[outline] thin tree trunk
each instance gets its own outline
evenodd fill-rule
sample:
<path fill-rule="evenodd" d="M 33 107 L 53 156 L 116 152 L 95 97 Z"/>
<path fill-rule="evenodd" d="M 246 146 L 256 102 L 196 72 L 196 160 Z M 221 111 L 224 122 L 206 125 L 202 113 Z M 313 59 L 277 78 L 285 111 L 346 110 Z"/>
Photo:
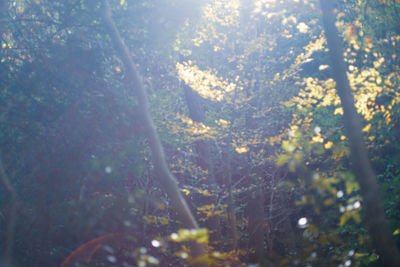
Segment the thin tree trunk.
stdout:
<path fill-rule="evenodd" d="M 228 217 L 230 225 L 231 235 L 231 246 L 233 250 L 237 250 L 238 248 L 238 239 L 237 230 L 236 226 L 237 222 L 235 211 L 235 204 L 233 195 L 232 190 L 232 180 L 231 161 L 231 157 L 228 153 L 226 157 L 227 158 L 226 163 L 226 170 L 225 168 L 226 173 L 225 184 L 227 188 L 226 188 L 228 192 L 227 207 Z"/>
<path fill-rule="evenodd" d="M 3 259 L 0 263 L 0 265 L 4 264 L 4 266 L 12 266 L 13 259 L 12 255 L 14 242 L 14 236 L 15 226 L 17 214 L 17 194 L 8 176 L 5 171 L 2 159 L 0 154 L 0 178 L 6 193 L 8 194 L 9 202 L 9 211 L 7 215 L 8 220 L 7 220 L 5 236 L 5 243 L 3 255 Z"/>
<path fill-rule="evenodd" d="M 213 189 L 217 189 L 217 185 L 214 168 L 211 155 L 210 146 L 209 142 L 206 140 L 199 140 L 194 142 L 195 147 L 196 151 L 196 157 L 197 165 L 203 169 L 208 171 L 207 181 L 209 186 Z M 198 122 L 205 123 L 205 113 L 200 101 L 200 96 L 191 88 L 187 85 L 183 83 L 183 89 L 189 112 L 189 116 L 193 121 Z M 214 215 L 206 220 L 205 225 L 210 231 L 210 236 L 211 244 L 216 248 L 220 248 L 222 239 L 220 222 L 220 218 L 218 215 Z M 211 192 L 212 196 L 208 197 L 206 201 L 205 205 L 215 205 L 217 208 L 218 202 L 216 192 Z"/>
<path fill-rule="evenodd" d="M 121 36 L 112 18 L 111 11 L 107 0 L 104 0 L 105 8 L 105 12 L 104 21 L 113 43 L 114 47 L 125 67 L 128 81 L 138 97 L 140 114 L 152 154 L 152 158 L 155 169 L 155 174 L 171 201 L 172 206 L 176 212 L 179 220 L 183 223 L 183 227 L 190 229 L 199 229 L 198 225 L 193 216 L 188 206 L 179 189 L 177 181 L 170 171 L 165 158 L 164 151 L 159 138 L 149 111 L 149 107 L 147 96 L 140 77 L 132 60 L 130 53 Z M 192 245 L 193 256 L 196 257 L 206 253 L 206 247 L 202 244 L 194 242 Z"/>
<path fill-rule="evenodd" d="M 400 266 L 400 255 L 397 247 L 393 239 L 388 221 L 386 220 L 385 213 L 381 198 L 380 187 L 377 181 L 376 176 L 369 161 L 368 155 L 363 140 L 363 136 L 361 130 L 361 122 L 359 118 L 354 104 L 354 100 L 346 73 L 346 67 L 343 56 L 343 41 L 339 36 L 338 32 L 335 25 L 335 17 L 332 0 L 320 0 L 322 12 L 322 17 L 334 74 L 334 78 L 336 83 L 336 89 L 341 100 L 344 113 L 343 117 L 344 125 L 348 135 L 350 145 L 352 166 L 357 180 L 360 185 L 360 189 L 364 204 L 365 220 L 371 236 L 373 246 L 382 259 L 385 266 Z"/>
<path fill-rule="evenodd" d="M 258 180 L 254 182 L 257 186 L 254 191 L 249 194 L 248 199 L 249 197 L 248 206 L 248 223 L 249 245 L 250 249 L 254 250 L 255 254 L 250 254 L 249 259 L 251 263 L 260 263 L 264 262 L 265 256 L 264 240 L 265 234 L 264 224 L 265 222 L 263 189 Z"/>

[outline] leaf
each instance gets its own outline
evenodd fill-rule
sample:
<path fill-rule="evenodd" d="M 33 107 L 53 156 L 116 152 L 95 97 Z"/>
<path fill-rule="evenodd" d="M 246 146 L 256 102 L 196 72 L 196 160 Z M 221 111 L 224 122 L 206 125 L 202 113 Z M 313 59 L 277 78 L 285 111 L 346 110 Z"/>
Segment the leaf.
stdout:
<path fill-rule="evenodd" d="M 303 154 L 301 152 L 297 151 L 293 156 L 293 157 L 297 163 L 301 163 L 303 159 Z"/>
<path fill-rule="evenodd" d="M 299 32 L 303 33 L 307 33 L 309 31 L 310 27 L 306 24 L 302 22 L 300 23 L 295 27 L 299 30 Z"/>
<path fill-rule="evenodd" d="M 25 1 L 23 0 L 18 0 L 15 2 L 17 9 L 17 13 L 23 13 L 25 9 Z"/>
<path fill-rule="evenodd" d="M 328 66 L 330 65 L 320 65 L 319 68 L 320 71 L 324 70 L 330 67 Z"/>
<path fill-rule="evenodd" d="M 351 218 L 351 215 L 348 213 L 344 213 L 340 218 L 339 225 L 342 226 Z"/>
<path fill-rule="evenodd" d="M 358 212 L 354 212 L 352 215 L 353 218 L 356 223 L 360 223 L 361 222 L 361 218 L 359 213 Z"/>
<path fill-rule="evenodd" d="M 192 230 L 184 229 L 179 229 L 177 234 L 172 234 L 171 236 L 171 240 L 175 242 L 195 241 L 197 243 L 202 243 L 207 244 L 209 240 L 208 231 L 209 230 L 205 228 L 202 228 L 198 229 L 190 229 Z"/>
<path fill-rule="evenodd" d="M 351 24 L 352 25 L 347 26 L 346 30 L 345 31 L 345 38 L 346 40 L 350 40 L 356 37 L 357 33 L 357 30 L 355 26 Z"/>
<path fill-rule="evenodd" d="M 191 192 L 187 189 L 181 189 L 182 192 L 186 194 L 184 195 L 189 195 L 190 193 Z"/>
<path fill-rule="evenodd" d="M 336 114 L 343 115 L 344 114 L 343 109 L 342 107 L 339 107 L 335 109 L 334 114 L 335 116 Z"/>
<path fill-rule="evenodd" d="M 347 194 L 351 194 L 354 191 L 359 189 L 359 184 L 355 181 L 347 181 L 346 184 L 346 192 Z"/>
<path fill-rule="evenodd" d="M 369 124 L 365 126 L 362 130 L 362 132 L 366 132 L 366 133 L 370 131 L 371 127 L 371 124 Z"/>
<path fill-rule="evenodd" d="M 125 4 L 127 2 L 124 0 L 120 0 L 120 4 L 121 6 Z"/>
<path fill-rule="evenodd" d="M 328 142 L 324 144 L 324 148 L 326 149 L 330 149 L 333 145 L 333 142 L 332 141 L 328 141 Z"/>
<path fill-rule="evenodd" d="M 239 147 L 235 148 L 235 151 L 239 154 L 245 153 L 248 152 L 249 149 L 246 147 Z"/>
<path fill-rule="evenodd" d="M 327 199 L 326 199 L 323 204 L 326 206 L 329 206 L 333 204 L 334 202 L 335 201 L 331 198 Z"/>
<path fill-rule="evenodd" d="M 284 165 L 285 164 L 290 160 L 291 156 L 287 154 L 282 154 L 280 155 L 279 155 L 276 163 L 279 167 Z"/>
<path fill-rule="evenodd" d="M 164 225 L 168 224 L 170 220 L 168 218 L 164 217 L 158 217 L 158 220 L 160 224 Z"/>
<path fill-rule="evenodd" d="M 205 196 L 212 196 L 212 194 L 207 190 L 203 190 L 199 188 L 198 190 L 197 188 L 198 193 L 199 193 Z"/>

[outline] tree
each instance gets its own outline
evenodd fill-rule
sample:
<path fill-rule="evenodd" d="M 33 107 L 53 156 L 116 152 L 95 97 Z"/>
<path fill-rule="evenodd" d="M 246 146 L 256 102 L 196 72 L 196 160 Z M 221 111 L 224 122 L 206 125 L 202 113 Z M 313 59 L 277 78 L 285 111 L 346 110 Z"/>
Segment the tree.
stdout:
<path fill-rule="evenodd" d="M 6 226 L 13 211 L 13 203 L 9 188 L 13 188 L 18 201 L 13 242 L 0 243 L 0 249 L 13 257 L 16 264 L 44 266 L 81 264 L 95 266 L 111 264 L 124 266 L 206 264 L 215 266 L 259 264 L 264 265 L 356 265 L 383 264 L 384 257 L 368 243 L 374 239 L 367 228 L 369 216 L 364 194 L 352 170 L 350 136 L 343 125 L 343 102 L 336 93 L 335 70 L 330 59 L 318 1 L 222 0 L 190 1 L 170 0 L 110 1 L 113 20 L 102 18 L 103 4 L 93 0 L 42 1 L 19 0 L 2 2 L 0 22 L 0 145 L 5 178 L 0 188 L 0 224 Z M 400 108 L 397 17 L 396 11 L 400 4 L 395 1 L 360 1 L 346 0 L 336 6 L 335 23 L 342 38 L 343 58 L 363 134 L 362 139 L 381 188 L 384 209 L 395 239 L 399 243 L 400 201 L 400 146 L 397 140 L 400 132 Z M 208 252 L 197 258 L 193 258 L 193 240 L 199 250 Z M 4 240 L 10 232 L 0 226 L 0 235 Z"/>
<path fill-rule="evenodd" d="M 121 59 L 124 64 L 127 71 L 128 78 L 130 85 L 134 88 L 138 98 L 142 120 L 144 124 L 146 135 L 148 139 L 151 150 L 154 163 L 156 176 L 159 177 L 161 183 L 171 199 L 172 205 L 186 228 L 191 229 L 197 229 L 199 228 L 187 204 L 179 190 L 177 181 L 171 173 L 166 162 L 163 148 L 159 139 L 149 112 L 147 96 L 139 75 L 131 58 L 130 54 L 119 33 L 112 18 L 111 11 L 107 0 L 104 2 L 105 14 L 104 19 L 115 48 L 119 54 Z M 193 253 L 196 258 L 206 253 L 206 249 L 202 244 L 194 243 L 193 248 Z"/>
<path fill-rule="evenodd" d="M 363 143 L 362 129 L 361 124 L 354 106 L 354 100 L 346 73 L 346 66 L 343 59 L 342 43 L 339 39 L 335 24 L 333 6 L 331 1 L 320 0 L 323 17 L 324 27 L 330 53 L 336 86 L 337 91 L 340 97 L 343 108 L 343 118 L 345 127 L 349 137 L 350 146 L 353 169 L 361 189 L 361 194 L 365 203 L 366 222 L 369 228 L 374 247 L 382 257 L 383 261 L 386 266 L 396 266 L 400 265 L 400 255 L 396 245 L 392 237 L 388 222 L 386 221 L 384 208 L 380 196 L 380 189 L 368 158 L 368 154 Z"/>

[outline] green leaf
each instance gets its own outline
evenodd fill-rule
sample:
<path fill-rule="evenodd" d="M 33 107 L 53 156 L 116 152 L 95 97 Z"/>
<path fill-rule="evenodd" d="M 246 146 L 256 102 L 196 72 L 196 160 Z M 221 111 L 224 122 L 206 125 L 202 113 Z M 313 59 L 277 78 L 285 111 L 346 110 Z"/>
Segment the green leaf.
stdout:
<path fill-rule="evenodd" d="M 291 155 L 286 154 L 282 154 L 278 156 L 277 163 L 275 163 L 279 166 L 282 166 L 288 162 L 290 160 L 291 156 Z"/>
<path fill-rule="evenodd" d="M 351 194 L 354 191 L 359 189 L 359 184 L 355 181 L 347 181 L 346 184 L 346 192 L 347 194 Z"/>
<path fill-rule="evenodd" d="M 201 229 L 190 229 L 192 230 L 184 229 L 179 229 L 177 234 L 172 234 L 171 236 L 171 240 L 175 242 L 196 241 L 194 242 L 207 244 L 209 241 L 208 229 L 204 228 L 199 228 Z"/>
<path fill-rule="evenodd" d="M 352 216 L 354 220 L 356 223 L 360 223 L 361 222 L 361 218 L 359 213 L 358 212 L 354 212 Z"/>
<path fill-rule="evenodd" d="M 339 225 L 342 226 L 351 218 L 351 214 L 347 213 L 344 213 L 340 218 L 340 220 Z"/>
<path fill-rule="evenodd" d="M 331 198 L 328 199 L 327 198 L 324 202 L 324 205 L 327 206 L 329 206 L 333 204 L 334 202 L 335 201 Z"/>

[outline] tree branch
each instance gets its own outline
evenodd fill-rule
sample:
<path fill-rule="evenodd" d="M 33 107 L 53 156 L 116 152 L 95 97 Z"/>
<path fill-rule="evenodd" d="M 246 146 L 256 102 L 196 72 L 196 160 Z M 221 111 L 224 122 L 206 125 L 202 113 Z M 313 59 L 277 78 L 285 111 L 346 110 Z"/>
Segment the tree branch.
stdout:
<path fill-rule="evenodd" d="M 179 189 L 177 180 L 170 171 L 165 158 L 164 151 L 159 138 L 149 111 L 149 106 L 146 92 L 140 77 L 132 60 L 130 53 L 121 36 L 114 22 L 109 5 L 107 0 L 104 0 L 105 10 L 104 17 L 104 21 L 107 28 L 115 49 L 124 65 L 126 69 L 127 77 L 128 81 L 138 97 L 139 107 L 141 118 L 143 122 L 146 134 L 152 153 L 152 158 L 155 168 L 155 172 L 156 176 L 171 200 L 171 204 L 178 215 L 178 219 L 183 223 L 183 227 L 190 229 L 198 229 L 198 225 L 193 216 L 188 206 Z M 193 243 L 192 248 L 193 254 L 195 257 L 206 253 L 205 245 Z"/>

